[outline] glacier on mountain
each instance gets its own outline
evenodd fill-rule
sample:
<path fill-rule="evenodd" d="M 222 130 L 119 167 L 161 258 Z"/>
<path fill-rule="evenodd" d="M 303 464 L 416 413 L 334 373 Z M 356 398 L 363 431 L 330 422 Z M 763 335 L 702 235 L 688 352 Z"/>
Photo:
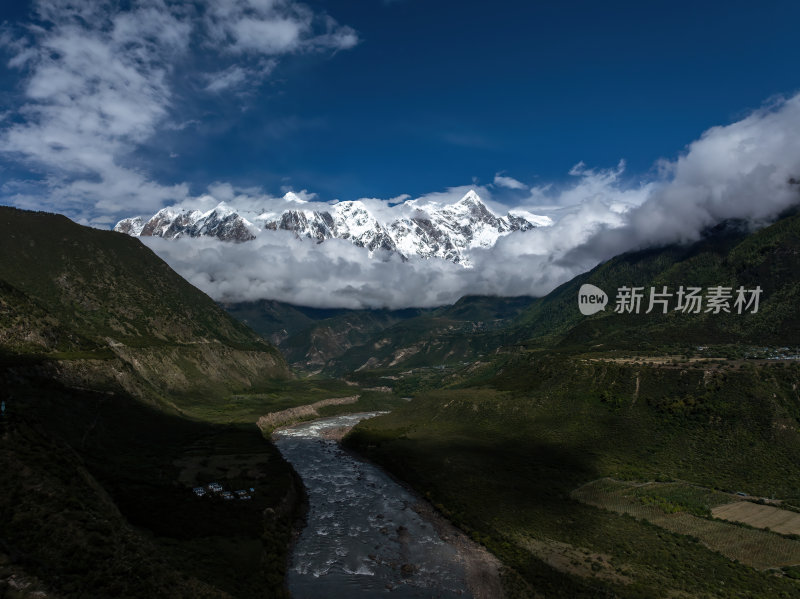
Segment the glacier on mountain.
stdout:
<path fill-rule="evenodd" d="M 319 210 L 293 208 L 277 212 L 257 212 L 239 210 L 222 202 L 209 211 L 164 208 L 150 218 L 134 217 L 121 220 L 113 230 L 133 236 L 153 236 L 171 239 L 186 237 L 215 237 L 223 241 L 244 242 L 252 240 L 263 231 L 290 231 L 300 238 L 307 238 L 321 243 L 329 239 L 342 239 L 367 249 L 371 255 L 380 251 L 399 254 L 404 260 L 413 257 L 444 259 L 466 267 L 470 266 L 469 252 L 476 248 L 491 248 L 500 237 L 516 232 L 552 224 L 549 218 L 514 209 L 504 216 L 497 216 L 487 207 L 475 191 L 471 190 L 454 204 L 427 203 L 420 206 L 416 200 L 408 200 L 401 205 L 399 216 L 382 223 L 362 201 L 343 201 Z"/>

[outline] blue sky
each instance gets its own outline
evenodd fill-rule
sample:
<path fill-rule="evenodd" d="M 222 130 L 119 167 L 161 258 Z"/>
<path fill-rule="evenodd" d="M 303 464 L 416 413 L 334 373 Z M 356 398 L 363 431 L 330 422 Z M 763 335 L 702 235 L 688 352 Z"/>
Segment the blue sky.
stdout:
<path fill-rule="evenodd" d="M 563 2 L 403 0 L 197 0 L 188 3 L 163 0 L 40 0 L 0 6 L 0 204 L 63 213 L 81 223 L 107 228 L 128 216 L 149 216 L 165 206 L 209 210 L 222 200 L 243 211 L 280 210 L 304 198 L 309 209 L 328 209 L 332 201 L 362 199 L 374 214 L 395 214 L 400 200 L 452 202 L 472 188 L 498 213 L 513 208 L 551 217 L 553 225 L 501 237 L 491 249 L 474 249 L 470 269 L 440 260 L 381 261 L 347 242 L 305 243 L 263 230 L 252 244 L 228 244 L 211 239 L 144 240 L 183 276 L 218 300 L 271 298 L 313 306 L 378 307 L 432 306 L 453 302 L 464 294 L 539 295 L 608 258 L 633 249 L 696 239 L 705 228 L 729 217 L 764 224 L 800 198 L 800 78 L 797 71 L 800 4 L 786 1 L 746 2 Z"/>
<path fill-rule="evenodd" d="M 144 59 L 143 84 L 131 90 L 132 104 L 147 114 L 140 124 L 123 123 L 118 134 L 71 132 L 72 143 L 61 143 L 58 155 L 18 138 L 0 154 L 2 202 L 65 212 L 80 221 L 101 225 L 126 214 L 144 213 L 220 181 L 277 195 L 288 189 L 308 189 L 322 200 L 423 195 L 455 186 L 491 184 L 498 173 L 535 186 L 570 183 L 569 169 L 582 160 L 589 168 L 608 169 L 625 159 L 625 178 L 638 182 L 652 175 L 657 159 L 674 159 L 707 128 L 736 121 L 777 94 L 791 95 L 799 88 L 797 37 L 800 7 L 796 2 L 565 2 L 397 0 L 275 2 L 260 22 L 309 24 L 309 28 L 289 39 L 277 28 L 259 31 L 255 41 L 225 25 L 254 12 L 248 0 L 169 5 L 153 0 L 120 3 L 124 8 L 101 8 L 102 2 L 52 0 L 41 4 L 5 3 L 0 11 L 4 22 L 1 131 L 27 126 L 26 135 L 41 138 L 51 129 L 38 110 L 53 107 L 53 90 L 32 91 L 32 79 L 42 74 L 50 50 L 50 68 L 80 78 L 81 65 L 52 57 L 52 40 L 99 39 L 122 62 L 130 65 L 129 42 L 110 44 L 109 34 L 126 12 L 143 23 L 158 19 L 176 40 L 163 39 Z M 142 193 L 122 193 L 119 202 L 98 202 L 96 193 L 74 181 L 121 181 L 134 172 L 129 187 Z M 97 153 L 113 154 L 113 167 L 66 160 L 64 154 L 79 153 L 96 143 Z M 102 104 L 102 98 L 57 117 L 59 121 L 82 118 Z M 493 199 L 512 205 L 524 190 L 496 189 Z M 213 4 L 230 9 L 213 22 L 206 18 Z M 79 95 L 88 83 L 79 80 L 70 90 Z M 77 16 L 70 4 L 87 13 Z M 145 90 L 149 78 L 158 85 Z M 263 42 L 272 33 L 278 42 Z M 139 194 L 151 197 L 139 205 Z"/>
<path fill-rule="evenodd" d="M 308 143 L 291 142 L 281 170 L 309 186 L 316 178 L 304 179 L 303 169 L 314 162 L 326 195 L 339 193 L 348 200 L 363 195 L 389 197 L 403 193 L 417 195 L 446 186 L 467 184 L 474 177 L 487 184 L 498 170 L 529 183 L 562 179 L 578 160 L 595 167 L 611 167 L 624 157 L 631 171 L 646 172 L 659 157 L 672 158 L 709 126 L 730 123 L 774 94 L 794 92 L 800 84 L 796 73 L 798 3 L 708 2 L 455 2 L 407 0 L 392 3 L 348 2 L 325 3 L 325 8 L 358 31 L 363 40 L 356 48 L 287 78 L 283 96 L 272 101 L 273 110 L 319 128 L 298 132 Z"/>

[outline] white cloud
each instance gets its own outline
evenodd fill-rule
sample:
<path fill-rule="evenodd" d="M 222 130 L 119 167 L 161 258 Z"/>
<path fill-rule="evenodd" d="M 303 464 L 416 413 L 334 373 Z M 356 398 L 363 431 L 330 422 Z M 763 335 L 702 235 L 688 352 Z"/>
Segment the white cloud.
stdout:
<path fill-rule="evenodd" d="M 292 202 L 300 204 L 308 203 L 313 201 L 317 198 L 317 194 L 309 192 L 304 189 L 297 192 L 289 190 L 284 193 L 283 199 L 288 202 Z"/>
<path fill-rule="evenodd" d="M 503 187 L 510 189 L 519 190 L 524 190 L 529 189 L 527 185 L 511 177 L 500 174 L 502 173 L 497 173 L 494 178 L 494 183 L 496 186 Z"/>
<path fill-rule="evenodd" d="M 205 91 L 213 93 L 220 93 L 232 91 L 243 93 L 251 93 L 257 85 L 268 77 L 278 65 L 278 60 L 274 58 L 262 58 L 245 67 L 237 63 L 233 64 L 222 70 L 202 75 L 202 79 L 206 82 Z"/>
<path fill-rule="evenodd" d="M 358 36 L 352 28 L 340 25 L 331 17 L 317 15 L 307 6 L 288 0 L 215 0 L 207 5 L 204 17 L 204 22 L 212 42 L 227 52 L 236 54 L 252 53 L 270 56 L 294 52 L 321 49 L 350 49 L 358 43 Z M 315 34 L 315 24 L 324 31 Z"/>
<path fill-rule="evenodd" d="M 173 87 L 190 51 L 203 50 L 222 60 L 225 68 L 197 75 L 208 93 L 240 92 L 261 82 L 274 68 L 281 54 L 346 49 L 358 43 L 356 32 L 294 0 L 207 0 L 199 4 L 168 3 L 163 0 L 134 0 L 124 11 L 113 3 L 90 0 L 40 0 L 33 6 L 40 24 L 3 32 L 0 42 L 12 55 L 8 66 L 22 71 L 25 102 L 14 116 L 0 121 L 0 152 L 25 164 L 30 169 L 43 175 L 37 186 L 33 181 L 18 181 L 24 192 L 7 195 L 8 200 L 22 206 L 39 197 L 38 207 L 66 213 L 80 222 L 101 224 L 132 213 L 145 213 L 187 199 L 188 189 L 185 184 L 164 186 L 152 180 L 144 170 L 130 166 L 132 153 L 160 130 L 184 127 L 172 116 L 180 113 Z"/>
<path fill-rule="evenodd" d="M 144 242 L 161 256 L 190 282 L 219 300 L 246 300 L 266 297 L 309 306 L 338 306 L 356 308 L 381 306 L 400 307 L 407 305 L 440 305 L 457 299 L 464 269 L 450 262 L 415 260 L 403 262 L 396 256 L 384 256 L 384 260 L 369 257 L 367 251 L 342 240 L 332 240 L 319 244 L 297 239 L 289 231 L 264 232 L 253 242 L 236 244 L 224 243 L 209 238 L 166 240 L 159 238 L 143 238 Z"/>
<path fill-rule="evenodd" d="M 786 208 L 800 203 L 800 186 L 788 181 L 800 178 L 800 95 L 757 111 L 737 123 L 709 129 L 676 160 L 665 165 L 660 179 L 626 184 L 623 180 L 624 162 L 611 169 L 591 169 L 580 163 L 570 171 L 575 179 L 570 185 L 533 187 L 522 208 L 541 214 L 543 206 L 554 219 L 554 225 L 502 237 L 491 250 L 474 249 L 470 258 L 475 268 L 467 269 L 445 261 L 413 259 L 405 263 L 390 255 L 370 259 L 366 250 L 337 239 L 318 244 L 296 239 L 287 232 L 264 232 L 253 242 L 233 244 L 210 239 L 146 240 L 148 244 L 193 283 L 217 299 L 234 301 L 268 298 L 313 306 L 358 308 L 428 306 L 452 303 L 465 294 L 516 295 L 543 295 L 569 279 L 624 251 L 698 239 L 703 230 L 725 218 L 745 219 L 756 224 L 766 222 Z M 409 203 L 449 202 L 459 198 L 470 186 L 427 195 Z M 395 210 L 385 200 L 364 200 L 370 209 Z"/>
<path fill-rule="evenodd" d="M 216 93 L 241 86 L 250 78 L 250 71 L 238 65 L 233 65 L 221 71 L 207 74 L 205 77 L 207 84 L 204 90 Z"/>
<path fill-rule="evenodd" d="M 557 215 L 565 214 L 578 209 L 589 201 L 607 206 L 611 212 L 621 213 L 646 201 L 658 183 L 658 180 L 643 180 L 637 183 L 624 179 L 625 161 L 621 159 L 615 168 L 602 169 L 588 168 L 582 161 L 573 166 L 568 173 L 574 179 L 571 184 L 557 186 L 547 184 L 530 188 L 529 196 L 522 201 L 526 208 L 543 212 L 553 212 Z"/>

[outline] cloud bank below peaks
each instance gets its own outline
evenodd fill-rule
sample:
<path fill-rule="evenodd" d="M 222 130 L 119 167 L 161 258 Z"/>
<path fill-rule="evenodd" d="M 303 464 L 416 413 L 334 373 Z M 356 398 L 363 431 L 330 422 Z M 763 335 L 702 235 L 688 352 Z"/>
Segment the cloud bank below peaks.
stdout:
<path fill-rule="evenodd" d="M 40 0 L 33 3 L 31 22 L 14 27 L 5 23 L 0 30 L 0 47 L 10 58 L 7 65 L 21 75 L 15 110 L 4 114 L 0 122 L 0 154 L 23 165 L 33 176 L 4 181 L 1 192 L 10 203 L 23 208 L 56 210 L 87 224 L 107 225 L 132 212 L 154 210 L 189 197 L 188 184 L 164 185 L 153 181 L 136 161 L 135 152 L 153 140 L 156 134 L 187 126 L 181 116 L 197 95 L 240 94 L 260 85 L 283 57 L 350 49 L 359 42 L 354 30 L 294 0 L 202 0 L 188 4 L 159 0 L 133 0 L 123 3 L 88 0 Z"/>
<path fill-rule="evenodd" d="M 516 210 L 552 216 L 554 225 L 502 236 L 492 248 L 471 250 L 471 269 L 442 260 L 413 259 L 403 263 L 397 256 L 379 253 L 371 259 L 366 250 L 336 239 L 317 244 L 280 231 L 261 234 L 252 242 L 234 244 L 208 239 L 149 239 L 145 242 L 188 280 L 218 300 L 235 301 L 269 298 L 308 306 L 361 308 L 431 306 L 451 303 L 467 293 L 506 296 L 546 294 L 560 284 L 621 252 L 698 239 L 704 229 L 726 218 L 746 219 L 755 225 L 764 224 L 800 199 L 800 137 L 800 95 L 776 101 L 729 125 L 710 128 L 675 160 L 658 164 L 658 175 L 650 180 L 632 183 L 624 180 L 624 162 L 612 169 L 594 170 L 580 164 L 572 169 L 570 185 L 528 187 Z M 394 207 L 389 201 L 366 200 L 371 209 L 393 211 L 432 201 L 443 202 L 460 195 L 465 188 L 455 188 Z M 491 188 L 481 188 L 479 193 L 491 201 Z M 314 199 L 306 194 L 293 199 L 307 202 Z M 496 184 L 508 186 L 501 178 Z"/>

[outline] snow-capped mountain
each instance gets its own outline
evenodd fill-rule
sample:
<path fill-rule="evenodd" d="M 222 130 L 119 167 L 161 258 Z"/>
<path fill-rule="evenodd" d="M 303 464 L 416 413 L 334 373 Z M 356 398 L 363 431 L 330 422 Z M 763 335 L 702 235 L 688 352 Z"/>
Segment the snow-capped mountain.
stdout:
<path fill-rule="evenodd" d="M 213 236 L 225 241 L 246 241 L 254 239 L 259 229 L 224 203 L 220 203 L 216 208 L 205 213 L 197 210 L 181 211 L 171 208 L 164 208 L 147 220 L 141 217 L 123 219 L 114 227 L 115 231 L 122 232 L 132 236 L 156 236 L 170 239 L 185 237 Z"/>
<path fill-rule="evenodd" d="M 496 216 L 474 191 L 470 191 L 455 204 L 428 203 L 419 207 L 414 200 L 406 201 L 398 212 L 401 216 L 382 222 L 371 213 L 362 201 L 343 201 L 322 210 L 289 209 L 279 213 L 260 213 L 244 212 L 249 218 L 242 217 L 242 213 L 222 202 L 210 211 L 163 209 L 148 219 L 138 217 L 123 219 L 113 229 L 134 236 L 157 236 L 170 239 L 185 237 L 213 236 L 225 241 L 245 242 L 253 239 L 262 231 L 291 230 L 296 236 L 321 242 L 334 238 L 348 240 L 372 253 L 381 250 L 397 253 L 404 257 L 442 258 L 469 267 L 469 251 L 474 248 L 488 248 L 493 246 L 501 236 L 550 224 L 550 218 L 513 210 L 505 216 Z"/>

